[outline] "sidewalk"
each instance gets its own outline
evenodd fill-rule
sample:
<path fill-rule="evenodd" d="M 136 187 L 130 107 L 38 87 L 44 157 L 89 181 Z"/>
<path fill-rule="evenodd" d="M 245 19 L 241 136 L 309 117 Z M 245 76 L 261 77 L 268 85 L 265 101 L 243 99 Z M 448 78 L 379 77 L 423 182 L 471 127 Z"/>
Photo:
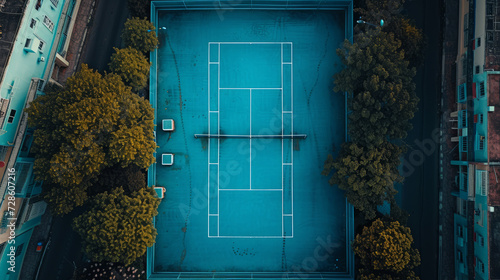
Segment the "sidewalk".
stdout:
<path fill-rule="evenodd" d="M 28 246 L 27 251 L 24 258 L 20 275 L 19 280 L 34 280 L 43 254 L 43 252 L 36 252 L 37 243 L 40 241 L 44 241 L 44 246 L 43 250 L 47 249 L 46 245 L 50 234 L 50 230 L 52 222 L 52 215 L 47 211 L 43 216 L 42 214 L 41 224 L 35 227 Z"/>
<path fill-rule="evenodd" d="M 443 40 L 442 51 L 442 73 L 441 128 L 440 171 L 440 210 L 439 225 L 440 229 L 439 236 L 440 251 L 439 260 L 439 279 L 444 280 L 450 280 L 455 279 L 455 273 L 454 264 L 455 260 L 454 247 L 454 216 L 456 205 L 456 198 L 451 195 L 453 188 L 452 184 L 455 179 L 455 174 L 452 169 L 451 162 L 453 156 L 452 152 L 456 144 L 451 142 L 451 135 L 453 135 L 452 123 L 449 121 L 451 112 L 456 110 L 456 62 L 458 45 L 458 3 L 454 0 L 443 0 L 444 16 L 442 40 Z"/>
<path fill-rule="evenodd" d="M 82 51 L 83 51 L 86 43 L 86 39 L 92 26 L 94 11 L 98 0 L 82 0 L 78 11 L 67 52 L 66 59 L 69 63 L 69 67 L 64 68 L 60 68 L 57 76 L 57 80 L 60 84 L 64 84 L 68 77 L 78 70 L 80 65 Z"/>

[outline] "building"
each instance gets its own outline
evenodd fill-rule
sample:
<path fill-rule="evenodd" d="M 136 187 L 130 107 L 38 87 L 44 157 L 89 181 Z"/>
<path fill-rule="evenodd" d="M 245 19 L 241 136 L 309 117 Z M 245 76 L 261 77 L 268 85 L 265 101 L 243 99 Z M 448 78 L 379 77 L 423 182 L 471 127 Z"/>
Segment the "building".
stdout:
<path fill-rule="evenodd" d="M 500 0 L 460 0 L 459 7 L 458 53 L 456 64 L 457 101 L 451 116 L 456 133 L 451 140 L 458 146 L 453 151 L 452 167 L 456 173 L 454 195 L 457 201 L 454 217 L 455 279 L 500 279 L 500 207 L 500 148 L 499 144 L 500 136 L 500 50 L 499 46 L 500 38 Z"/>
<path fill-rule="evenodd" d="M 80 0 L 34 0 L 12 1 L 0 0 L 0 162 L 0 260 L 0 279 L 18 279 L 31 236 L 36 225 L 40 223 L 41 217 L 47 208 L 40 196 L 42 183 L 34 180 L 33 166 L 34 158 L 30 151 L 33 138 L 33 131 L 27 128 L 27 114 L 23 111 L 37 95 L 41 94 L 48 83 L 57 83 L 51 78 L 53 71 L 69 65 L 65 59 L 65 55 L 75 18 L 71 16 L 78 11 Z M 15 244 L 10 242 L 15 236 Z M 13 258 L 16 263 L 9 263 Z"/>

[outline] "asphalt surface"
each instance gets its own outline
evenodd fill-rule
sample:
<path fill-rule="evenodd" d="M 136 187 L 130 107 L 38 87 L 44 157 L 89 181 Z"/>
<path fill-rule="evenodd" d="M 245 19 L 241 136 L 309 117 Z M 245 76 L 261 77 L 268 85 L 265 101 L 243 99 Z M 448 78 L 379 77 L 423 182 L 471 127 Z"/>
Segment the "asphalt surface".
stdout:
<path fill-rule="evenodd" d="M 52 223 L 50 238 L 50 244 L 46 249 L 46 250 L 37 280 L 67 280 L 72 278 L 75 267 L 81 265 L 83 261 L 83 255 L 81 249 L 81 240 L 78 234 L 72 230 L 71 224 L 73 219 L 76 215 L 76 213 L 61 217 L 54 217 Z"/>
<path fill-rule="evenodd" d="M 107 70 L 110 57 L 114 51 L 113 47 L 121 47 L 121 31 L 129 13 L 127 7 L 126 2 L 122 0 L 98 0 L 95 12 L 91 22 L 91 26 L 86 43 L 82 53 L 81 62 L 88 64 L 90 68 L 96 69 L 102 73 Z M 77 216 L 77 212 L 63 217 L 54 217 L 50 235 L 51 243 L 46 249 L 45 255 L 42 261 L 38 280 L 67 280 L 72 278 L 75 266 L 80 266 L 83 262 L 85 258 L 81 249 L 81 240 L 77 233 L 73 231 L 71 226 L 73 218 Z"/>
<path fill-rule="evenodd" d="M 420 266 L 416 270 L 423 280 L 438 279 L 438 192 L 439 170 L 438 160 L 439 146 L 435 136 L 439 134 L 439 123 L 440 83 L 441 63 L 440 42 L 441 32 L 440 19 L 440 1 L 430 0 L 413 1 L 406 1 L 405 10 L 409 18 L 413 19 L 418 27 L 422 29 L 427 38 L 427 44 L 424 64 L 419 69 L 415 78 L 417 95 L 420 99 L 419 110 L 412 121 L 414 128 L 409 133 L 406 141 L 409 146 L 405 157 L 403 173 L 407 176 L 398 196 L 399 204 L 410 214 L 408 225 L 411 229 L 416 247 L 420 252 L 422 261 Z"/>
<path fill-rule="evenodd" d="M 110 58 L 114 51 L 113 48 L 121 48 L 121 31 L 129 13 L 125 0 L 97 0 L 97 7 L 92 22 L 91 21 L 92 26 L 82 57 L 82 62 L 88 64 L 90 68 L 98 70 L 101 73 L 108 70 L 108 65 Z"/>

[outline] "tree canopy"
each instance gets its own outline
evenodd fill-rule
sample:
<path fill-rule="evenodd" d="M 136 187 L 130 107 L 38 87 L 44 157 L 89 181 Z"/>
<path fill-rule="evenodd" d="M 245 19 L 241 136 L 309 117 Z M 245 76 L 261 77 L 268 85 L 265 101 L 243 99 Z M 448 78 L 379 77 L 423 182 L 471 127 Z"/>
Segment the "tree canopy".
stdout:
<path fill-rule="evenodd" d="M 147 20 L 146 18 L 142 19 L 134 17 L 134 18 L 129 19 L 125 22 L 124 27 L 122 34 L 122 38 L 124 43 L 126 47 L 130 47 L 136 49 L 141 52 L 145 54 L 149 52 L 154 50 L 158 45 L 158 40 L 156 32 L 154 31 L 155 27 L 152 23 Z"/>
<path fill-rule="evenodd" d="M 345 41 L 344 48 L 336 50 L 346 68 L 334 75 L 335 83 L 335 91 L 348 92 L 351 97 L 348 102 L 349 116 L 349 133 L 353 141 L 368 147 L 376 146 L 388 139 L 394 139 L 405 138 L 412 126 L 409 121 L 413 118 L 417 108 L 418 99 L 415 94 L 415 86 L 412 80 L 415 74 L 415 68 L 409 68 L 409 64 L 404 55 L 404 51 L 400 50 L 401 42 L 395 39 L 393 33 L 386 33 L 379 30 L 371 30 L 356 37 L 355 44 Z"/>
<path fill-rule="evenodd" d="M 145 87 L 147 83 L 149 75 L 150 64 L 145 56 L 139 51 L 130 47 L 126 47 L 128 48 L 120 49 L 114 48 L 115 52 L 111 57 L 111 61 L 109 64 L 110 70 L 114 73 L 118 74 L 123 80 L 125 84 L 132 87 L 136 91 L 141 89 Z M 134 133 L 134 131 L 121 131 L 125 134 Z"/>
<path fill-rule="evenodd" d="M 104 168 L 100 173 L 97 179 L 97 182 L 90 186 L 89 191 L 89 195 L 93 196 L 94 195 L 107 191 L 109 192 L 118 187 L 123 187 L 125 194 L 129 195 L 136 191 L 147 187 L 145 175 L 140 168 L 135 165 L 136 164 L 132 164 L 124 168 L 119 165 L 116 165 L 109 167 Z"/>
<path fill-rule="evenodd" d="M 33 151 L 35 155 L 34 169 L 37 180 L 44 181 L 45 198 L 56 214 L 67 214 L 76 206 L 82 205 L 86 199 L 86 191 L 102 170 L 106 167 L 118 164 L 125 168 L 132 164 L 146 170 L 155 160 L 153 153 L 156 148 L 153 132 L 154 128 L 154 112 L 149 103 L 132 92 L 116 74 L 108 74 L 103 76 L 83 65 L 81 70 L 67 80 L 65 87 L 57 91 L 49 92 L 33 101 L 27 111 L 29 115 L 29 125 L 36 128 L 34 134 Z"/>
<path fill-rule="evenodd" d="M 357 235 L 354 240 L 352 246 L 355 255 L 359 257 L 362 267 L 360 270 L 361 279 L 418 279 L 412 270 L 420 264 L 420 255 L 417 249 L 413 248 L 413 238 L 411 234 L 410 228 L 402 226 L 397 221 L 393 222 L 387 222 L 377 219 L 370 226 L 363 229 L 362 233 Z"/>
<path fill-rule="evenodd" d="M 403 4 L 405 3 L 405 0 L 365 0 L 364 4 L 354 9 L 355 12 L 361 15 L 363 19 L 369 22 L 377 22 L 382 19 L 388 24 L 391 22 L 394 16 L 398 16 L 403 8 Z"/>
<path fill-rule="evenodd" d="M 423 62 L 425 45 L 425 40 L 424 35 L 422 30 L 418 28 L 412 23 L 410 19 L 404 17 L 399 15 L 400 16 L 394 16 L 392 21 L 383 30 L 388 33 L 393 33 L 395 38 L 401 41 L 401 45 L 400 50 L 403 50 L 405 53 L 405 57 L 409 62 L 409 67 L 418 67 Z"/>
<path fill-rule="evenodd" d="M 402 152 L 401 148 L 389 142 L 385 142 L 375 148 L 367 148 L 354 143 L 344 143 L 340 151 L 339 155 L 335 160 L 329 154 L 324 166 L 323 175 L 328 176 L 333 170 L 334 172 L 329 181 L 330 185 L 337 185 L 340 189 L 345 190 L 345 195 L 349 203 L 362 212 L 368 220 L 375 218 L 377 206 L 383 204 L 384 200 L 392 200 L 394 196 L 397 192 L 394 188 L 394 183 L 402 181 L 397 168 L 400 162 L 399 158 Z"/>
<path fill-rule="evenodd" d="M 157 215 L 157 209 L 159 205 L 159 199 L 154 196 L 154 191 L 150 188 L 140 190 L 134 193 L 130 196 L 125 195 L 123 189 L 119 187 L 110 192 L 106 192 L 99 194 L 90 202 L 90 210 L 74 219 L 73 225 L 75 230 L 82 238 L 84 250 L 91 260 L 98 262 L 107 261 L 121 263 L 128 265 L 145 253 L 147 248 L 153 246 L 157 232 L 152 222 L 153 217 Z"/>

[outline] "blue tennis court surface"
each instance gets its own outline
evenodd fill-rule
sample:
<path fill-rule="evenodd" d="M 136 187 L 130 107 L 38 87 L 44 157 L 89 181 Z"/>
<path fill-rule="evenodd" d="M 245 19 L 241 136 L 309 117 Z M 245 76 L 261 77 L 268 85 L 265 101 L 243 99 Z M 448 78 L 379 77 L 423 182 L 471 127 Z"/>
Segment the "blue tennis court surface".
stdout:
<path fill-rule="evenodd" d="M 333 95 L 333 74 L 339 70 L 340 64 L 335 52 L 346 37 L 346 10 L 195 10 L 173 10 L 158 8 L 154 16 L 157 26 L 167 28 L 159 32 L 160 47 L 153 55 L 151 101 L 156 110 L 157 162 L 161 162 L 161 154 L 174 153 L 175 163 L 170 166 L 154 165 L 149 172 L 149 185 L 165 186 L 166 192 L 155 221 L 158 234 L 154 247 L 148 251 L 148 271 L 152 278 L 318 278 L 351 279 L 353 267 L 349 243 L 352 237 L 352 209 L 337 188 L 329 186 L 327 178 L 320 175 L 326 155 L 343 142 L 345 135 L 345 101 L 343 95 Z M 162 131 L 163 119 L 174 119 L 175 131 Z"/>

